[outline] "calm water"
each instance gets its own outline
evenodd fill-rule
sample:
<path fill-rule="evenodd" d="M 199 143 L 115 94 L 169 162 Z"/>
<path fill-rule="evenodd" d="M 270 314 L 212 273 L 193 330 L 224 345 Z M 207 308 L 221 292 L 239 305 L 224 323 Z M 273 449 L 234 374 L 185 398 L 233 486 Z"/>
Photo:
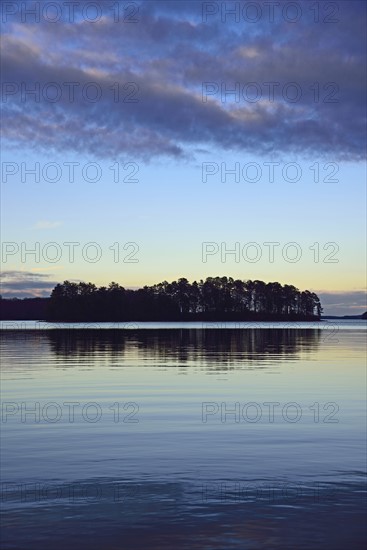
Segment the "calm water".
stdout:
<path fill-rule="evenodd" d="M 97 325 L 91 330 L 72 330 L 79 327 L 3 321 L 1 336 L 2 374 L 2 547 L 21 549 L 119 549 L 312 549 L 361 549 L 366 546 L 365 515 L 365 398 L 366 380 L 365 361 L 366 323 L 357 320 L 280 328 L 279 324 L 262 324 L 254 329 L 234 326 L 160 324 Z"/>

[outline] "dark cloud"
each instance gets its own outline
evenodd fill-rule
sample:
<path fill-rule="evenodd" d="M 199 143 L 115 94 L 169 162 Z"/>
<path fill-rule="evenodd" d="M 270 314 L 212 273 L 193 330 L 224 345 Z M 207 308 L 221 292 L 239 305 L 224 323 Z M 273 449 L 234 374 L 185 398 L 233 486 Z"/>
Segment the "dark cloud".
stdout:
<path fill-rule="evenodd" d="M 49 277 L 49 275 L 44 273 L 30 272 L 18 270 L 7 270 L 9 271 L 4 271 L 0 273 L 0 278 L 2 281 L 7 280 L 16 280 L 20 278 L 21 277 L 29 279 L 40 280 L 44 279 Z"/>
<path fill-rule="evenodd" d="M 50 280 L 51 275 L 42 273 L 35 273 L 33 272 L 9 270 L 10 271 L 3 271 L 0 275 L 0 292 L 3 298 L 11 298 L 15 297 L 19 298 L 42 297 L 48 297 L 58 281 Z"/>
<path fill-rule="evenodd" d="M 324 315 L 358 315 L 364 313 L 367 309 L 367 296 L 366 292 L 361 290 L 362 291 L 330 292 L 319 292 L 317 293 L 320 299 L 324 309 Z"/>
<path fill-rule="evenodd" d="M 10 145 L 46 150 L 87 152 L 101 158 L 131 155 L 145 159 L 158 156 L 185 157 L 194 149 L 212 146 L 229 150 L 282 154 L 289 151 L 306 155 L 333 155 L 333 160 L 360 159 L 365 156 L 365 40 L 366 7 L 362 2 L 339 2 L 338 23 L 315 23 L 308 2 L 299 2 L 303 15 L 299 22 L 291 24 L 279 17 L 271 24 L 266 17 L 256 24 L 221 20 L 220 14 L 202 21 L 202 2 L 139 2 L 139 22 L 130 24 L 115 23 L 102 2 L 104 17 L 95 25 L 84 21 L 49 23 L 22 23 L 9 17 L 3 37 L 3 80 L 21 86 L 22 81 L 29 89 L 39 82 L 42 91 L 46 83 L 57 82 L 63 91 L 61 97 L 55 104 L 42 99 L 37 103 L 29 95 L 27 101 L 21 101 L 19 92 L 3 102 L 4 140 Z M 239 83 L 241 91 L 240 102 L 223 100 L 219 92 L 203 103 L 202 88 L 204 82 L 223 83 L 229 90 Z M 103 94 L 95 104 L 86 100 L 81 91 L 88 82 L 96 82 Z M 250 81 L 260 86 L 262 99 L 256 102 L 246 101 L 241 92 Z M 302 94 L 295 103 L 284 97 L 284 85 L 295 82 Z M 130 81 L 139 89 L 136 103 L 123 102 L 128 90 L 123 87 Z M 74 101 L 70 101 L 65 81 L 79 83 Z M 114 102 L 113 83 L 120 83 L 120 101 Z M 270 100 L 267 82 L 276 82 L 274 100 Z"/>

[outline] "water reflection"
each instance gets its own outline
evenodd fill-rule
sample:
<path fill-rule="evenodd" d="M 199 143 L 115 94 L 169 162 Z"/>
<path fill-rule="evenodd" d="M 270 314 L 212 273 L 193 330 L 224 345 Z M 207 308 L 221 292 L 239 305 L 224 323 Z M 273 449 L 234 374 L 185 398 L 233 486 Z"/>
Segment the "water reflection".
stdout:
<path fill-rule="evenodd" d="M 322 334 L 322 330 L 267 330 L 261 329 L 239 330 L 188 330 L 66 330 L 14 332 L 2 333 L 2 341 L 10 349 L 22 345 L 33 349 L 38 348 L 43 353 L 47 352 L 59 358 L 68 359 L 96 358 L 105 356 L 114 359 L 118 358 L 121 362 L 135 356 L 143 361 L 150 361 L 153 365 L 160 361 L 169 364 L 210 366 L 219 365 L 222 369 L 224 365 L 232 366 L 257 363 L 267 361 L 277 362 L 297 359 L 302 355 L 304 359 L 318 348 Z"/>

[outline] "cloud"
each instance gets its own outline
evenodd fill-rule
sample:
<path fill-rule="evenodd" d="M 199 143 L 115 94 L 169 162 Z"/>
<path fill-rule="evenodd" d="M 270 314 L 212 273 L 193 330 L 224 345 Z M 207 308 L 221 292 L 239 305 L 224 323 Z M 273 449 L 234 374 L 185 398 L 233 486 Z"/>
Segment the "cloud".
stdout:
<path fill-rule="evenodd" d="M 52 229 L 58 227 L 62 225 L 62 223 L 57 221 L 39 221 L 32 227 L 35 229 Z"/>
<path fill-rule="evenodd" d="M 42 279 L 48 277 L 49 277 L 49 275 L 40 273 L 35 273 L 32 271 L 13 270 L 9 270 L 7 271 L 2 271 L 0 274 L 0 279 L 5 280 L 10 280 L 19 279 L 20 277 L 34 279 Z"/>
<path fill-rule="evenodd" d="M 317 293 L 320 298 L 324 311 L 323 315 L 358 315 L 364 313 L 367 309 L 367 296 L 366 291 L 360 290 L 353 291 L 339 291 L 331 292 L 317 291 Z"/>
<path fill-rule="evenodd" d="M 51 279 L 52 274 L 38 273 L 27 271 L 22 271 L 10 270 L 8 271 L 3 271 L 0 275 L 0 292 L 3 298 L 11 298 L 15 297 L 19 298 L 32 297 L 46 297 L 50 296 L 52 290 L 58 282 Z"/>
<path fill-rule="evenodd" d="M 334 160 L 359 160 L 365 157 L 365 36 L 366 10 L 363 2 L 351 2 L 340 4 L 339 24 L 316 24 L 308 4 L 300 1 L 303 16 L 299 22 L 290 25 L 280 16 L 271 24 L 267 19 L 252 25 L 242 20 L 236 23 L 230 18 L 224 23 L 220 15 L 202 20 L 202 3 L 140 2 L 139 21 L 134 24 L 115 24 L 111 12 L 105 13 L 99 24 L 88 24 L 79 20 L 72 24 L 65 22 L 18 23 L 11 19 L 4 27 L 3 80 L 19 87 L 19 91 L 6 97 L 4 104 L 4 139 L 9 147 L 30 147 L 44 151 L 74 151 L 91 154 L 98 158 L 114 158 L 124 155 L 146 159 L 162 156 L 180 158 L 191 156 L 196 149 L 210 146 L 241 152 L 271 153 L 280 155 L 289 152 L 310 156 L 331 155 Z M 22 81 L 28 89 L 40 85 L 40 101 L 36 102 L 29 96 L 21 98 Z M 100 89 L 101 97 L 95 102 L 86 100 L 85 91 L 92 81 Z M 45 100 L 44 95 L 54 93 L 47 85 L 52 82 L 59 84 L 62 96 L 55 102 Z M 218 91 L 203 99 L 202 92 L 206 82 L 218 85 Z M 239 101 L 224 92 L 239 85 Z M 64 83 L 76 82 L 74 99 L 70 101 L 70 89 Z M 256 82 L 262 98 L 252 102 L 256 88 L 247 85 Z M 296 93 L 300 95 L 296 102 L 289 101 Z M 115 102 L 117 85 L 120 97 Z"/>

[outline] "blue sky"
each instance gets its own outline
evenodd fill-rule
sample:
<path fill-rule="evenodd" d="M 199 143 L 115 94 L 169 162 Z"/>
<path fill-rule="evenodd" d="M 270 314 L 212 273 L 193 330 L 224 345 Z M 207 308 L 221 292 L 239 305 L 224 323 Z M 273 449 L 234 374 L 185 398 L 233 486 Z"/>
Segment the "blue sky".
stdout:
<path fill-rule="evenodd" d="M 59 10 L 33 15 L 21 13 L 21 2 L 8 2 L 2 25 L 3 40 L 2 275 L 4 296 L 48 295 L 54 284 L 66 279 L 91 281 L 101 285 L 114 280 L 129 288 L 184 277 L 191 280 L 220 275 L 285 283 L 319 292 L 327 314 L 361 313 L 365 307 L 365 74 L 366 10 L 363 2 L 336 2 L 338 11 L 330 15 L 327 2 L 319 2 L 319 22 L 307 2 L 296 2 L 297 11 L 285 11 L 287 1 L 274 8 L 274 20 L 263 10 L 257 22 L 249 22 L 248 2 L 151 2 L 120 3 L 119 22 L 104 2 L 97 2 L 100 13 L 81 1 L 72 20 L 61 1 Z M 39 98 L 24 91 L 39 88 Z M 37 254 L 25 254 L 26 249 L 37 249 Z M 273 259 L 268 243 L 275 243 Z M 38 169 L 37 178 L 26 170 Z M 73 262 L 69 248 L 75 243 Z"/>

